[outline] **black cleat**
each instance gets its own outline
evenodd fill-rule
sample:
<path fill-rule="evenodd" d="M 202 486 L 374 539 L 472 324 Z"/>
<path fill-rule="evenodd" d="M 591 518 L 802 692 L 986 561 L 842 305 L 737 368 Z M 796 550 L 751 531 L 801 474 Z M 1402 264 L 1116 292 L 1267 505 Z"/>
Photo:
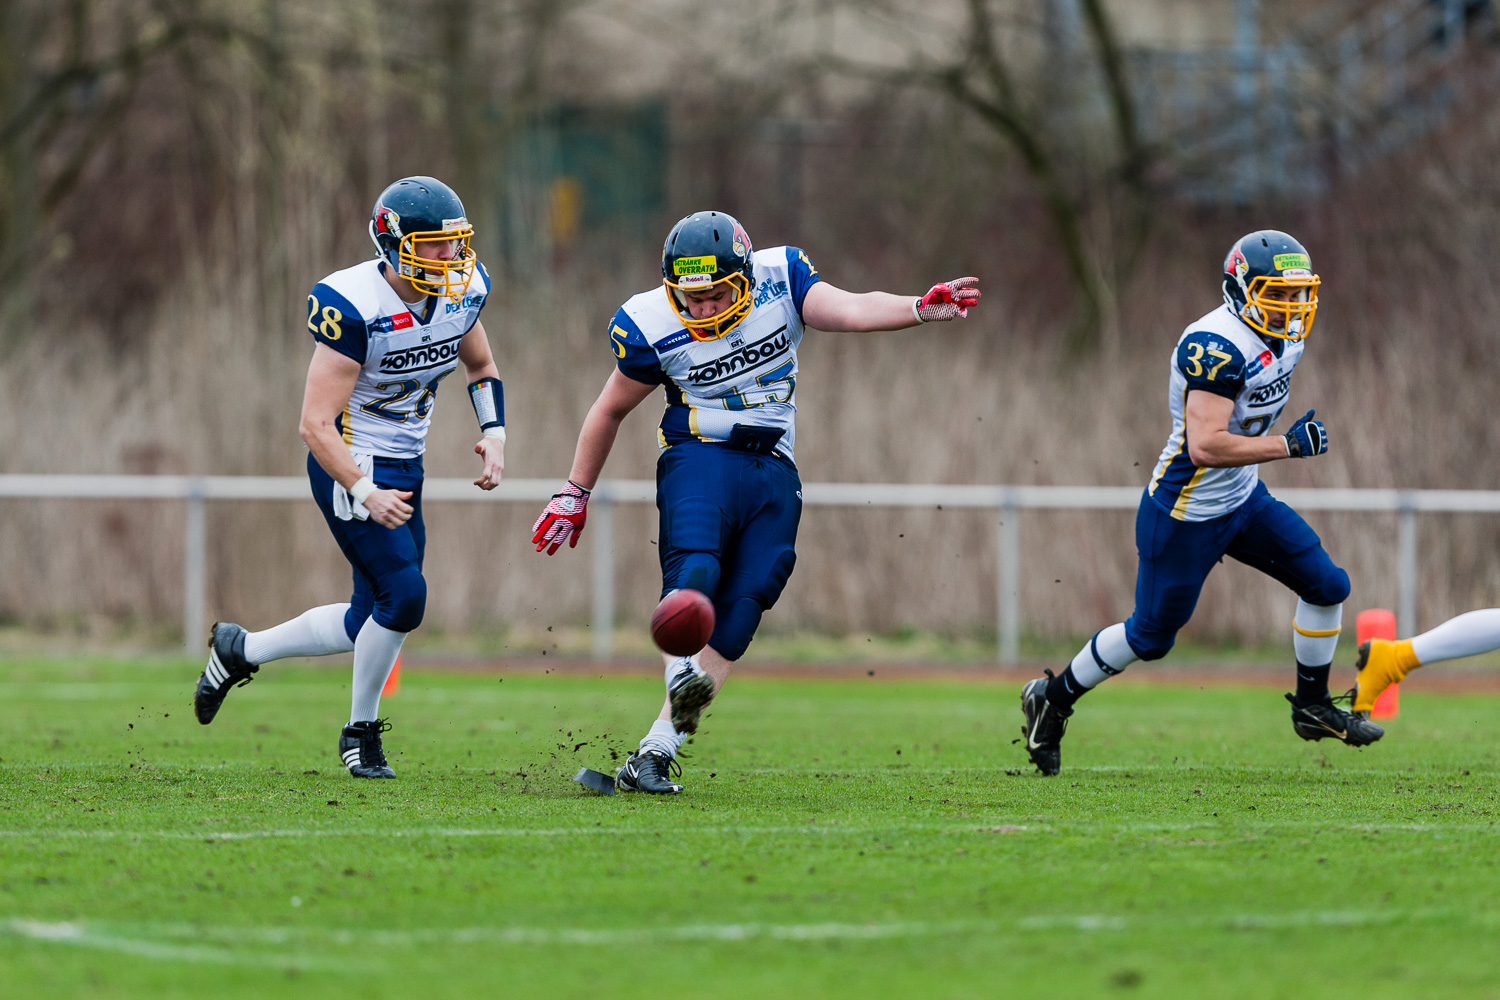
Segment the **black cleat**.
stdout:
<path fill-rule="evenodd" d="M 386 779 L 395 778 L 395 773 L 389 766 L 383 751 L 381 734 L 392 727 L 385 719 L 352 723 L 343 728 L 339 743 L 339 754 L 352 776 L 358 778 Z"/>
<path fill-rule="evenodd" d="M 209 661 L 197 684 L 194 699 L 194 710 L 199 723 L 207 725 L 214 719 L 231 687 L 249 683 L 260 666 L 245 659 L 244 653 L 246 630 L 238 624 L 218 621 L 213 627 L 208 645 L 210 652 Z"/>
<path fill-rule="evenodd" d="M 698 664 L 688 660 L 688 665 L 674 676 L 668 688 L 671 722 L 675 730 L 680 733 L 693 734 L 697 732 L 701 712 L 713 699 L 715 694 L 713 680 Z"/>
<path fill-rule="evenodd" d="M 671 777 L 681 777 L 681 768 L 674 758 L 656 750 L 634 752 L 616 773 L 615 780 L 618 787 L 624 792 L 640 792 L 650 794 L 678 794 L 683 790 L 683 786 L 673 781 Z"/>
<path fill-rule="evenodd" d="M 1052 776 L 1059 774 L 1061 762 L 1060 743 L 1073 710 L 1059 711 L 1045 698 L 1049 677 L 1032 680 L 1023 687 L 1021 698 L 1025 724 L 1022 731 L 1030 759 L 1042 774 Z"/>
<path fill-rule="evenodd" d="M 1288 692 L 1285 697 L 1292 706 L 1291 716 L 1295 733 L 1305 740 L 1312 741 L 1333 738 L 1351 746 L 1360 747 L 1374 743 L 1384 736 L 1384 728 L 1370 721 L 1364 713 L 1352 713 L 1337 707 L 1329 697 L 1303 704 Z"/>

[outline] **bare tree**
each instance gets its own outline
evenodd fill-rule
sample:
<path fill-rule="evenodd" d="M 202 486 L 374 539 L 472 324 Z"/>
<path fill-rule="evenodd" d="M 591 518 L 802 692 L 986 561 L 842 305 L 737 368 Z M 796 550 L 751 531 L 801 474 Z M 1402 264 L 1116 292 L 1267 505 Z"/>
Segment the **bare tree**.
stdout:
<path fill-rule="evenodd" d="M 1102 0 L 1050 0 L 1057 7 L 1072 5 L 1089 43 L 1087 52 L 1070 53 L 1085 58 L 1083 86 L 1075 75 L 1064 80 L 1049 72 L 1044 61 L 1019 59 L 1014 50 L 1037 51 L 1050 43 L 1040 25 L 1000 13 L 992 0 L 966 0 L 963 45 L 955 58 L 945 61 L 914 53 L 907 66 L 897 69 L 833 60 L 837 69 L 888 82 L 894 81 L 940 93 L 974 115 L 1016 155 L 1039 190 L 1077 294 L 1065 344 L 1068 355 L 1082 354 L 1097 346 L 1103 327 L 1111 321 L 1117 289 L 1127 278 L 1150 231 L 1155 195 L 1149 180 L 1154 150 L 1143 141 L 1137 124 L 1136 103 L 1118 38 Z M 1102 127 L 1088 115 L 1090 99 L 1102 97 L 1108 108 L 1108 124 Z"/>

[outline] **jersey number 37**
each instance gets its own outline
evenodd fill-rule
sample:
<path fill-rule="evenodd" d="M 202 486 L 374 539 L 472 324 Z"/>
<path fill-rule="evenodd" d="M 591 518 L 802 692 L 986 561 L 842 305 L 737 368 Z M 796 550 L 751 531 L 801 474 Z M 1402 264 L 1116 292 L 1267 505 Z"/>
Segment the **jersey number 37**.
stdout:
<path fill-rule="evenodd" d="M 1186 344 L 1186 374 L 1192 377 L 1205 377 L 1205 365 L 1202 360 L 1205 355 L 1204 345 L 1194 342 Z M 1232 360 L 1232 354 L 1208 348 L 1205 353 L 1212 358 L 1219 359 L 1217 363 L 1209 362 L 1206 376 L 1207 380 L 1214 380 L 1221 369 Z"/>

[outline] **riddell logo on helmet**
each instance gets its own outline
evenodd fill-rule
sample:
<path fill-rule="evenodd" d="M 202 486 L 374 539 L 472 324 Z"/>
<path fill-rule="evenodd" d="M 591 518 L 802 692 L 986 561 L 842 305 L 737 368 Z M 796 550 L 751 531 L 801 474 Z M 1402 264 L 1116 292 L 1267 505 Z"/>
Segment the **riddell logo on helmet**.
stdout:
<path fill-rule="evenodd" d="M 677 276 L 705 274 L 710 275 L 718 270 L 717 260 L 715 256 L 684 257 L 673 261 L 673 273 Z"/>

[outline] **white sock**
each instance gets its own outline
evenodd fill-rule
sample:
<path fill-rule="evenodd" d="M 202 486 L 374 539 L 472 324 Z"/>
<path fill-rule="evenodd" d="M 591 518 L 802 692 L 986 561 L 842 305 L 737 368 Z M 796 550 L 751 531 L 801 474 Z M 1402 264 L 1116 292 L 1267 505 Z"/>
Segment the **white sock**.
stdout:
<path fill-rule="evenodd" d="M 259 664 L 290 656 L 318 656 L 351 651 L 355 643 L 349 639 L 344 625 L 345 615 L 351 606 L 347 603 L 314 608 L 291 620 L 262 631 L 248 633 L 245 642 L 245 657 L 252 663 Z"/>
<path fill-rule="evenodd" d="M 666 664 L 664 672 L 664 682 L 669 692 L 673 680 L 683 671 L 696 668 L 701 669 L 698 654 L 688 657 L 676 657 Z"/>
<path fill-rule="evenodd" d="M 1070 665 L 1074 677 L 1085 689 L 1092 689 L 1108 677 L 1119 673 L 1138 658 L 1126 639 L 1126 628 L 1123 622 L 1104 628 L 1074 657 Z"/>
<path fill-rule="evenodd" d="M 372 617 L 366 620 L 354 642 L 353 679 L 350 723 L 377 719 L 381 692 L 398 656 L 408 633 L 394 631 L 379 625 Z"/>
<path fill-rule="evenodd" d="M 649 750 L 656 750 L 675 758 L 687 734 L 678 733 L 667 720 L 658 719 L 654 721 L 648 733 L 640 742 L 639 749 L 643 752 Z"/>
<path fill-rule="evenodd" d="M 1500 607 L 1472 611 L 1458 616 L 1412 639 L 1413 652 L 1421 664 L 1475 655 L 1500 648 Z"/>
<path fill-rule="evenodd" d="M 1294 618 L 1294 649 L 1297 662 L 1307 667 L 1322 667 L 1332 664 L 1338 642 L 1342 616 L 1342 604 L 1327 606 L 1312 605 L 1299 598 Z"/>

